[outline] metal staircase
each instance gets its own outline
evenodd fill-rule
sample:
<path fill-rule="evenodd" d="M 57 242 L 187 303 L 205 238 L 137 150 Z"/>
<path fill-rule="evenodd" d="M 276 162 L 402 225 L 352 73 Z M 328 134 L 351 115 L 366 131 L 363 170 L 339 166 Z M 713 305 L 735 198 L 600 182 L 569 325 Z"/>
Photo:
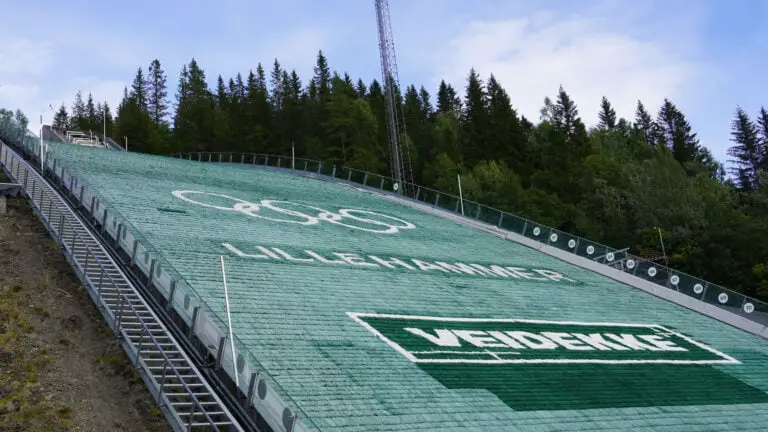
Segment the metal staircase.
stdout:
<path fill-rule="evenodd" d="M 57 241 L 77 275 L 87 288 L 88 294 L 96 304 L 164 413 L 174 431 L 244 431 L 233 416 L 186 354 L 181 346 L 153 311 L 99 241 L 53 187 L 17 153 L 0 141 L 0 164 L 8 176 L 21 185 L 24 195 L 29 198 L 35 211 L 52 237 Z"/>

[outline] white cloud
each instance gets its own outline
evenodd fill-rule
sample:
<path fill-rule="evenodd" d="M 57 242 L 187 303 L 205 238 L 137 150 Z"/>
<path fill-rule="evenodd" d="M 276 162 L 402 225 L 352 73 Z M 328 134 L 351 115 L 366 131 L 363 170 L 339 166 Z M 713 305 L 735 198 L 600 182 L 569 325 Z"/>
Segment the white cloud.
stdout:
<path fill-rule="evenodd" d="M 621 24 L 612 26 L 601 16 L 576 16 L 558 20 L 550 13 L 533 13 L 530 17 L 501 20 L 470 21 L 435 56 L 441 60 L 434 72 L 434 80 L 444 79 L 463 90 L 469 69 L 474 67 L 485 80 L 492 72 L 509 93 L 513 103 L 529 120 L 537 121 L 545 95 L 554 96 L 561 84 L 579 106 L 580 114 L 587 124 L 595 124 L 601 96 L 607 96 L 621 116 L 632 118 L 638 98 L 651 110 L 655 110 L 665 97 L 675 99 L 707 72 L 707 67 L 681 57 L 679 44 L 671 51 L 661 42 L 632 36 L 631 28 L 621 26 L 628 20 L 620 20 Z"/>
<path fill-rule="evenodd" d="M 39 75 L 47 71 L 52 61 L 52 52 L 48 44 L 44 43 L 36 43 L 24 38 L 12 38 L 4 40 L 0 47 L 0 80 L 6 80 L 10 78 L 28 75 Z"/>

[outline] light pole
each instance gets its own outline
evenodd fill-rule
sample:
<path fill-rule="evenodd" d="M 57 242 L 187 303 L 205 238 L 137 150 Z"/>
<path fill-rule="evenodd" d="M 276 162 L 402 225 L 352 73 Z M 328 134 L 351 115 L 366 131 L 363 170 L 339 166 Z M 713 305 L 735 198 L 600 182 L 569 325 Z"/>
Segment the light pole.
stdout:
<path fill-rule="evenodd" d="M 107 103 L 105 99 L 105 103 L 103 107 L 103 145 L 106 149 L 106 115 Z"/>

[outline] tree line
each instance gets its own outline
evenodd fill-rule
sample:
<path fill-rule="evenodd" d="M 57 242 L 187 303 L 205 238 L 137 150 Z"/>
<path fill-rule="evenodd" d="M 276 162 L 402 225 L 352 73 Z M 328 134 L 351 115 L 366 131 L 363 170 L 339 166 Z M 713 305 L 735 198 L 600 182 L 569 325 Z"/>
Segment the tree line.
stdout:
<path fill-rule="evenodd" d="M 730 172 L 702 145 L 685 115 L 671 100 L 665 99 L 660 107 L 647 107 L 639 100 L 633 119 L 619 118 L 606 96 L 598 107 L 599 123 L 589 129 L 582 120 L 576 103 L 562 87 L 543 101 L 539 119 L 529 119 L 515 111 L 509 95 L 493 74 L 485 80 L 472 69 L 462 90 L 442 81 L 434 96 L 425 88 L 412 85 L 394 91 L 402 110 L 414 182 L 446 192 L 457 193 L 456 176 L 461 173 L 464 197 L 618 248 L 630 248 L 630 252 L 759 298 L 768 299 L 768 242 L 768 193 L 768 113 L 764 107 L 754 117 L 737 106 L 731 125 Z M 218 76 L 210 88 L 204 69 L 193 59 L 180 71 L 172 104 L 165 74 L 158 59 L 138 70 L 131 86 L 125 89 L 113 123 L 109 107 L 78 94 L 70 112 L 62 105 L 54 122 L 55 127 L 100 131 L 107 117 L 107 133 L 120 143 L 127 136 L 133 151 L 161 154 L 191 151 L 231 151 L 288 155 L 293 145 L 297 156 L 344 165 L 386 175 L 391 172 L 383 87 L 377 79 L 368 83 L 332 70 L 321 50 L 317 56 L 313 76 L 305 81 L 275 60 L 268 73 L 260 63 L 253 71 L 228 78 Z M 666 255 L 662 256 L 658 233 L 662 233 Z"/>

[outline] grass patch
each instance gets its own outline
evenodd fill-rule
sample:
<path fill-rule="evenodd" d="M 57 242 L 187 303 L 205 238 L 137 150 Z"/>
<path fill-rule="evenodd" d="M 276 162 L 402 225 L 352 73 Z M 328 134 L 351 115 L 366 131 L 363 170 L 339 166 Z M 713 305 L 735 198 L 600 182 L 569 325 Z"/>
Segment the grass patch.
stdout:
<path fill-rule="evenodd" d="M 35 330 L 27 318 L 30 309 L 44 316 L 48 312 L 27 303 L 23 285 L 0 287 L 0 341 L 0 364 L 7 373 L 0 374 L 0 430 L 31 430 L 45 432 L 67 431 L 70 426 L 69 417 L 72 409 L 64 416 L 59 412 L 64 409 L 50 402 L 41 388 L 38 377 L 39 373 L 53 361 L 45 350 L 37 351 L 26 346 L 27 335 Z"/>

